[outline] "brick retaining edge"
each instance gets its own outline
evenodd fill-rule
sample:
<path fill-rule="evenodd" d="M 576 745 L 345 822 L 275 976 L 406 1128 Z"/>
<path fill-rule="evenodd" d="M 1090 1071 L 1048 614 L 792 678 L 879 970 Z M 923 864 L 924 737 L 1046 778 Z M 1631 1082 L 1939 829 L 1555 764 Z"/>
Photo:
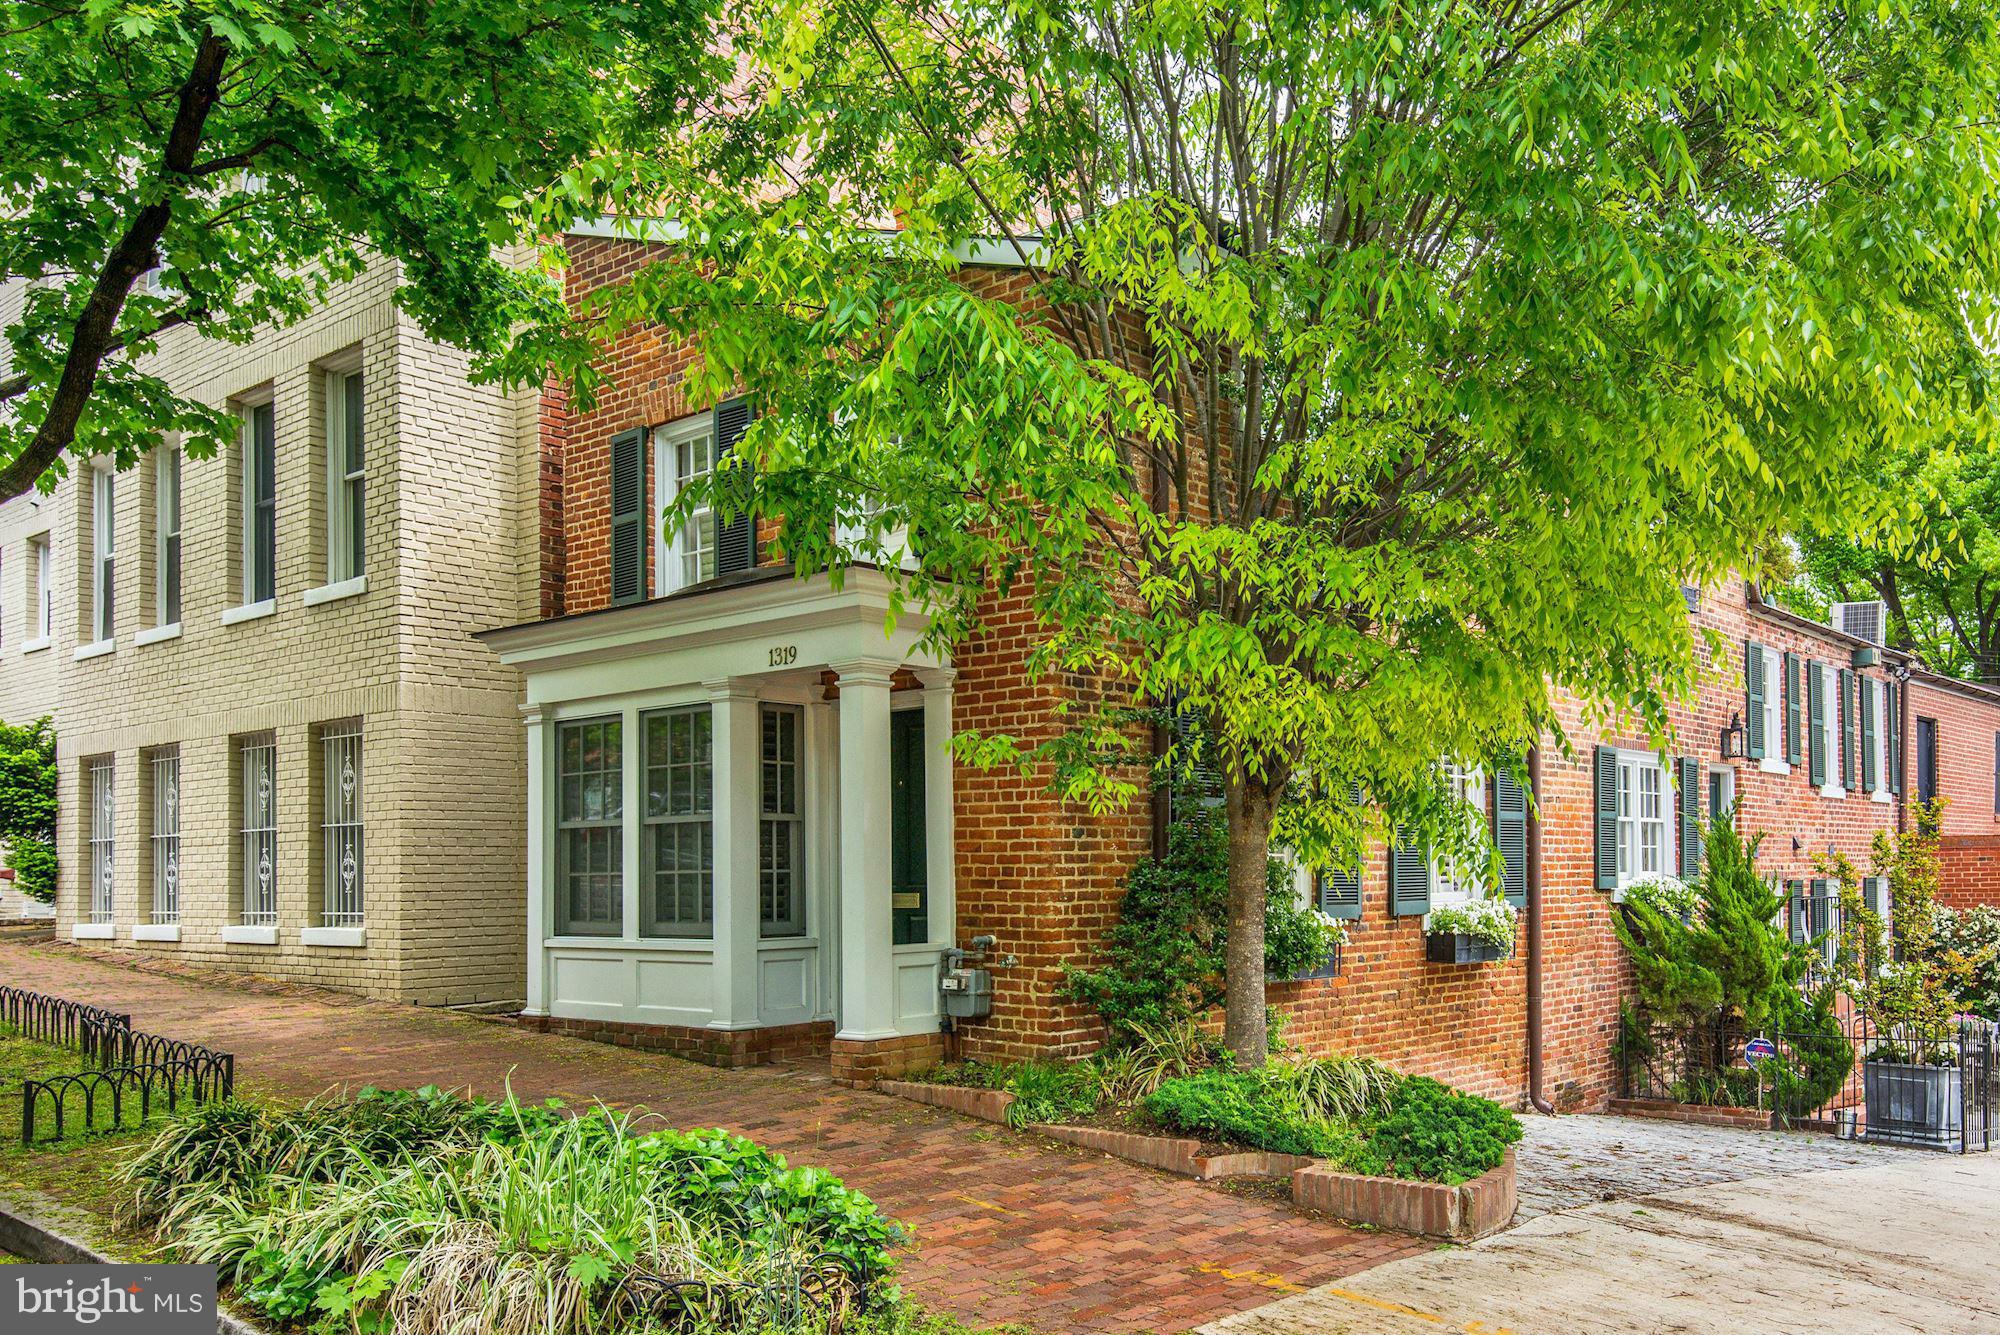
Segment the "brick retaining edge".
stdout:
<path fill-rule="evenodd" d="M 0 1195 L 0 1249 L 36 1264 L 127 1264 L 131 1263 L 103 1252 L 58 1230 L 44 1219 L 60 1210 L 38 1197 L 26 1200 Z M 269 1335 L 266 1329 L 218 1307 L 216 1323 L 217 1335 Z"/>
<path fill-rule="evenodd" d="M 1774 1125 L 1772 1112 L 1751 1109 L 1680 1103 L 1668 1100 L 1644 1099 L 1612 1099 L 1609 1104 L 1609 1111 L 1615 1114 L 1696 1124 L 1760 1130 L 1770 1130 Z"/>
<path fill-rule="evenodd" d="M 1469 1241 L 1498 1231 L 1511 1223 L 1517 1204 L 1517 1182 L 1514 1151 L 1510 1147 L 1501 1165 L 1466 1183 L 1453 1185 L 1344 1173 L 1318 1164 L 1298 1169 L 1292 1176 L 1294 1204 L 1349 1222 L 1456 1241 Z"/>

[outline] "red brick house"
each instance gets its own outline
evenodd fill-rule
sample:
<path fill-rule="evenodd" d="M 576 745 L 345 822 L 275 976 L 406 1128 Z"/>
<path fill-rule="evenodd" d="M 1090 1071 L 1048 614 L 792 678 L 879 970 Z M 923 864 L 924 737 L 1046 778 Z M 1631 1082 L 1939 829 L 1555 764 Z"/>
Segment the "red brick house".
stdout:
<path fill-rule="evenodd" d="M 738 1063 L 790 1052 L 831 1051 L 837 1075 L 854 1080 L 935 1060 L 947 1047 L 938 981 L 942 952 L 983 935 L 996 938 L 992 1015 L 951 1029 L 959 1053 L 1009 1057 L 1085 1051 L 1097 1038 L 1090 1015 L 1056 998 L 1065 965 L 1089 960 L 1115 917 L 1126 871 L 1154 844 L 1153 815 L 1140 807 L 1103 819 L 1065 808 L 1032 779 L 956 766 L 944 740 L 966 727 L 1028 733 L 1047 726 L 1056 688 L 1025 678 L 1025 621 L 989 608 L 989 633 L 945 662 L 920 649 L 920 616 L 884 635 L 888 579 L 856 566 L 839 589 L 770 563 L 760 534 L 704 516 L 670 539 L 652 521 L 680 481 L 712 467 L 748 424 L 741 402 L 693 413 L 681 392 L 690 350 L 635 329 L 608 356 L 609 387 L 589 414 L 546 397 L 541 426 L 542 619 L 483 637 L 525 676 L 530 809 L 528 1017 L 539 1025 Z M 1359 877 L 1320 886 L 1321 905 L 1351 932 L 1337 976 L 1277 984 L 1287 1038 L 1312 1050 L 1368 1053 L 1497 1097 L 1597 1107 L 1613 1092 L 1612 1042 L 1628 972 L 1610 923 L 1622 887 L 1649 875 L 1693 874 L 1703 819 L 1736 803 L 1743 829 L 1766 832 L 1762 864 L 1790 888 L 1799 931 L 1821 924 L 1834 895 L 1813 873 L 1813 856 L 1836 849 L 1864 864 L 1872 837 L 1905 818 L 1908 739 L 1921 728 L 1942 789 L 1956 798 L 1979 747 L 2000 762 L 2000 698 L 1927 675 L 1899 655 L 1764 604 L 1746 584 L 1690 594 L 1690 618 L 1732 646 L 1694 705 L 1674 711 L 1680 756 L 1660 758 L 1640 734 L 1592 735 L 1569 706 L 1569 750 L 1547 738 L 1533 766 L 1539 818 L 1511 778 L 1468 770 L 1457 777 L 1508 855 L 1507 895 L 1527 910 L 1512 958 L 1485 965 L 1427 963 L 1423 916 L 1434 906 L 1486 890 L 1410 851 L 1379 850 Z M 647 246 L 603 234 L 572 237 L 571 299 L 618 280 L 649 257 Z M 996 263 L 969 269 L 967 281 L 991 292 L 1026 288 L 1023 273 Z"/>

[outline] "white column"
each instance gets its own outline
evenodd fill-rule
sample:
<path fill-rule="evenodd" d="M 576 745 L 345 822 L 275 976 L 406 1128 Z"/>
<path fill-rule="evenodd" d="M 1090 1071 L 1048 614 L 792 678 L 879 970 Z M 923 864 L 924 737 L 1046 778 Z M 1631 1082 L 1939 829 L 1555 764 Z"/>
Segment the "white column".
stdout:
<path fill-rule="evenodd" d="M 929 942 L 947 946 L 955 943 L 955 855 L 953 791 L 952 712 L 954 669 L 942 668 L 918 672 L 923 685 L 925 751 L 927 888 L 929 905 Z"/>
<path fill-rule="evenodd" d="M 552 850 L 549 836 L 552 817 L 549 767 L 552 730 L 545 712 L 537 704 L 520 707 L 524 724 L 526 752 L 526 926 L 527 942 L 526 1015 L 546 1015 L 545 941 L 547 934 L 550 891 L 549 869 Z"/>
<path fill-rule="evenodd" d="M 714 874 L 713 1028 L 748 1029 L 757 1025 L 757 952 L 760 930 L 758 883 L 758 837 L 760 766 L 760 706 L 747 681 L 731 680 L 707 683 L 712 703 Z"/>
<path fill-rule="evenodd" d="M 840 967 L 841 983 L 838 1039 L 871 1040 L 895 1036 L 889 751 L 891 685 L 894 663 L 869 660 L 834 665 L 839 677 Z"/>

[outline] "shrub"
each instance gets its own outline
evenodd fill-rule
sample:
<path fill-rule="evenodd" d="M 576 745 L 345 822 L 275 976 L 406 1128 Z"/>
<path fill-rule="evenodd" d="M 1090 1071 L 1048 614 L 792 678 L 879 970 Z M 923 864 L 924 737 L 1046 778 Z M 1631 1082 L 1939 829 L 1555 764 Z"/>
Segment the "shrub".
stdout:
<path fill-rule="evenodd" d="M 1358 1171 L 1454 1184 L 1467 1181 L 1500 1165 L 1507 1148 L 1521 1138 L 1522 1130 L 1516 1117 L 1490 1100 L 1457 1091 L 1426 1077 L 1413 1077 L 1403 1080 L 1392 1094 L 1389 1113 L 1373 1126 L 1367 1145 L 1368 1162 Z"/>
<path fill-rule="evenodd" d="M 1402 1078 L 1387 1066 L 1370 1058 L 1339 1055 L 1320 1059 L 1273 1060 L 1262 1072 L 1267 1086 L 1305 1118 L 1362 1119 L 1384 1111 Z"/>
<path fill-rule="evenodd" d="M 1091 1006 L 1103 1019 L 1115 1045 L 1129 1044 L 1142 1032 L 1178 1026 L 1214 1008 L 1223 998 L 1228 893 L 1226 831 L 1213 809 L 1192 804 L 1170 828 L 1167 857 L 1141 859 L 1129 876 L 1118 919 L 1105 939 L 1098 968 L 1069 968 L 1062 985 L 1063 997 Z M 1266 914 L 1265 970 L 1270 977 L 1288 978 L 1324 963 L 1333 938 L 1327 920 L 1298 902 L 1288 865 L 1275 858 L 1268 863 Z"/>
<path fill-rule="evenodd" d="M 57 879 L 55 844 L 58 801 L 58 772 L 54 729 L 46 716 L 28 725 L 0 724 L 0 842 L 7 846 L 7 864 L 16 872 L 15 885 L 24 895 L 46 902 L 54 901 Z"/>
<path fill-rule="evenodd" d="M 1355 1152 L 1357 1136 L 1351 1129 L 1331 1121 L 1305 1117 L 1263 1073 L 1217 1068 L 1192 1076 L 1168 1080 L 1142 1102 L 1143 1111 L 1166 1127 L 1189 1134 L 1275 1152 L 1344 1160 Z"/>
<path fill-rule="evenodd" d="M 866 1199 L 820 1169 L 794 1168 L 756 1144 L 716 1131 L 633 1133 L 631 1120 L 602 1111 L 582 1117 L 423 1092 L 371 1096 L 357 1112 L 322 1104 L 276 1113 L 226 1103 L 180 1120 L 151 1145 L 132 1170 L 157 1208 L 158 1230 L 171 1253 L 217 1267 L 242 1296 L 281 1320 L 356 1330 L 476 1330 L 501 1335 L 563 1335 L 664 1324 L 706 1330 L 774 1331 L 837 1326 L 847 1312 L 882 1296 L 900 1231 Z M 187 1172 L 166 1169 L 183 1152 L 199 1163 Z M 313 1135 L 327 1139 L 331 1148 L 300 1151 Z"/>
<path fill-rule="evenodd" d="M 1961 911 L 1939 907 L 1936 912 L 1935 943 L 1939 951 L 1955 955 L 1969 962 L 1970 966 L 1961 997 L 1962 1007 L 1989 1020 L 2000 1020 L 2000 907 L 1981 904 Z"/>

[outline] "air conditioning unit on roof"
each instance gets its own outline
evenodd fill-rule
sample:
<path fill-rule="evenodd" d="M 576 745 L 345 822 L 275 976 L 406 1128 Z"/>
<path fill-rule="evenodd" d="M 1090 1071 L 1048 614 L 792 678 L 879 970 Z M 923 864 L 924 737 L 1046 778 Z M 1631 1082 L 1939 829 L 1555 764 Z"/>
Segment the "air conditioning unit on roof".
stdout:
<path fill-rule="evenodd" d="M 1871 601 L 1834 603 L 1831 609 L 1831 625 L 1837 630 L 1877 645 L 1886 644 L 1886 604 L 1878 599 Z"/>

